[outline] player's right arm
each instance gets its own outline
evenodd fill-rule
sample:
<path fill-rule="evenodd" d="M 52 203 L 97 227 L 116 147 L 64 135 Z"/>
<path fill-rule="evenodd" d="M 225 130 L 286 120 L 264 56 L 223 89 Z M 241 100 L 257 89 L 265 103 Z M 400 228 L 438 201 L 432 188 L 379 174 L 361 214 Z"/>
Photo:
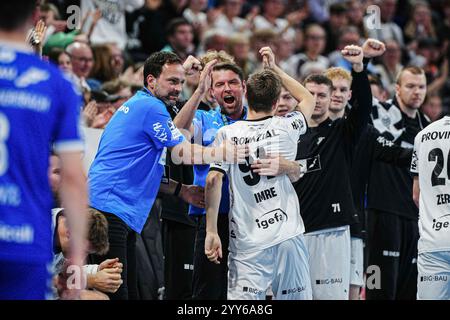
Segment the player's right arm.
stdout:
<path fill-rule="evenodd" d="M 190 98 L 183 107 L 174 119 L 174 122 L 177 127 L 181 129 L 188 130 L 190 134 L 189 138 L 193 136 L 195 131 L 193 121 L 197 108 L 205 94 L 210 89 L 211 85 L 211 72 L 213 67 L 216 63 L 216 60 L 213 60 L 206 64 L 204 69 L 201 73 L 199 83 L 196 89 Z M 192 56 L 190 56 L 183 65 L 186 71 L 199 69 L 200 62 Z"/>
<path fill-rule="evenodd" d="M 289 179 L 293 183 L 297 181 L 301 178 L 303 174 L 302 167 L 298 162 L 294 161 L 288 160 L 281 156 L 271 156 L 264 159 L 258 159 L 252 163 L 251 167 L 253 172 L 263 176 L 273 176 L 288 175 Z"/>
<path fill-rule="evenodd" d="M 265 67 L 270 69 L 276 73 L 281 79 L 283 85 L 297 101 L 300 101 L 295 110 L 302 112 L 307 122 L 311 118 L 315 105 L 315 99 L 313 95 L 302 85 L 300 83 L 290 76 L 275 64 L 275 56 L 273 52 L 270 47 L 262 47 L 259 52 L 263 56 L 263 60 Z"/>
<path fill-rule="evenodd" d="M 215 169 L 209 171 L 206 179 L 205 188 L 205 197 L 206 219 L 205 253 L 208 259 L 216 264 L 220 264 L 218 259 L 222 257 L 222 247 L 220 238 L 218 234 L 217 223 L 218 214 L 221 196 L 222 181 L 224 173 Z"/>

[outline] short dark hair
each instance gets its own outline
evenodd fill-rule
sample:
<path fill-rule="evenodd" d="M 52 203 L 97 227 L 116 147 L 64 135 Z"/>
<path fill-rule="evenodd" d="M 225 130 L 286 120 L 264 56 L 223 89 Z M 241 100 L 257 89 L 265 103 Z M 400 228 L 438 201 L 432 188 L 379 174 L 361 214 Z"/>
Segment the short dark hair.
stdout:
<path fill-rule="evenodd" d="M 237 74 L 242 82 L 243 80 L 244 82 L 244 73 L 242 69 L 237 65 L 232 63 L 224 62 L 226 63 L 221 63 L 217 64 L 213 67 L 213 71 L 228 70 L 233 72 Z"/>
<path fill-rule="evenodd" d="M 379 88 L 384 90 L 384 86 L 379 76 L 374 74 L 369 74 L 368 77 L 370 86 L 371 85 L 375 85 L 379 87 Z"/>
<path fill-rule="evenodd" d="M 59 63 L 58 58 L 63 54 L 69 55 L 64 49 L 57 47 L 55 47 L 51 49 L 48 55 L 49 60 L 55 64 L 58 65 Z"/>
<path fill-rule="evenodd" d="M 269 112 L 272 110 L 272 106 L 276 103 L 279 98 L 281 92 L 282 84 L 280 77 L 273 72 L 269 70 L 264 70 L 257 73 L 252 74 L 249 78 L 247 82 L 247 90 L 246 94 L 249 107 L 257 112 Z"/>
<path fill-rule="evenodd" d="M 323 84 L 329 87 L 330 91 L 334 90 L 333 89 L 333 84 L 331 80 L 329 78 L 322 74 L 310 74 L 304 81 L 304 85 L 306 85 L 308 83 L 314 83 L 319 85 Z"/>
<path fill-rule="evenodd" d="M 184 18 L 175 18 L 171 20 L 170 20 L 166 28 L 166 37 L 168 38 L 174 35 L 176 32 L 179 26 L 186 25 L 193 26 Z"/>
<path fill-rule="evenodd" d="M 144 64 L 144 86 L 147 87 L 147 79 L 148 75 L 152 75 L 156 78 L 158 78 L 162 72 L 162 69 L 165 64 L 182 64 L 181 60 L 175 53 L 164 51 L 160 51 L 152 54 L 148 57 Z"/>
<path fill-rule="evenodd" d="M 26 22 L 32 15 L 36 9 L 38 4 L 39 4 L 38 0 L 17 0 L 13 1 L 0 1 L 0 29 L 7 31 L 13 31 L 23 26 Z"/>
<path fill-rule="evenodd" d="M 347 13 L 347 5 L 344 3 L 335 3 L 331 5 L 330 4 L 329 11 L 330 15 L 342 15 Z"/>

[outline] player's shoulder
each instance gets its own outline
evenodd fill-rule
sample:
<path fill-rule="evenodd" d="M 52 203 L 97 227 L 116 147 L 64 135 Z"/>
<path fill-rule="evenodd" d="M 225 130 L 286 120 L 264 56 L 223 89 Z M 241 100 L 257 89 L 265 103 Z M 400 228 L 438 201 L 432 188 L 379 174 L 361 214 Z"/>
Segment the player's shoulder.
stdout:
<path fill-rule="evenodd" d="M 16 77 L 14 80 L 15 86 L 19 88 L 25 88 L 31 85 L 47 84 L 49 82 L 53 84 L 59 84 L 64 81 L 67 81 L 58 67 L 52 63 L 41 59 L 34 53 L 7 46 L 0 46 L 0 63 L 6 65 L 12 65 L 16 70 Z"/>
<path fill-rule="evenodd" d="M 237 132 L 243 128 L 246 127 L 245 121 L 236 121 L 236 122 L 223 126 L 218 129 L 218 132 L 223 132 L 228 133 Z"/>
<path fill-rule="evenodd" d="M 279 119 L 283 119 L 288 120 L 294 118 L 304 118 L 302 112 L 298 111 L 292 111 L 282 116 L 274 116 L 274 118 Z"/>
<path fill-rule="evenodd" d="M 274 116 L 274 123 L 284 126 L 289 125 L 293 127 L 293 129 L 302 129 L 307 126 L 306 120 L 303 114 L 299 111 L 293 111 L 283 116 Z"/>
<path fill-rule="evenodd" d="M 146 88 L 142 88 L 141 90 L 137 91 L 133 97 L 126 102 L 129 106 L 133 105 L 147 110 L 147 112 L 155 114 L 160 113 L 166 114 L 170 116 L 165 104 L 164 105 L 163 101 L 154 96 L 149 92 L 148 92 Z"/>

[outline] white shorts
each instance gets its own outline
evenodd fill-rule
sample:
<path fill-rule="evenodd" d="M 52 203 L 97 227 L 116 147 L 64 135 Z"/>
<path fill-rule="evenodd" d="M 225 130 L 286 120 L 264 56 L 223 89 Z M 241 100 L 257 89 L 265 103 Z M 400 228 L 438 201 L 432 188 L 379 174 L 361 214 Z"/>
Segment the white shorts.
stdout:
<path fill-rule="evenodd" d="M 308 254 L 303 235 L 300 235 L 284 241 L 276 245 L 257 252 L 247 253 L 236 253 L 230 252 L 228 260 L 228 287 L 227 300 L 265 300 L 267 290 L 271 285 L 273 293 L 273 299 L 280 300 L 312 300 L 312 293 L 308 261 Z"/>
<path fill-rule="evenodd" d="M 435 252 L 431 252 L 419 253 L 417 263 L 418 271 L 418 281 L 417 300 L 450 300 L 450 251 L 437 251 Z"/>
<path fill-rule="evenodd" d="M 344 227 L 332 228 L 305 234 L 305 238 L 310 257 L 310 266 L 313 295 L 313 299 L 318 300 L 349 300 L 350 274 L 350 266 L 351 246 L 349 225 Z"/>
<path fill-rule="evenodd" d="M 363 240 L 355 237 L 351 237 L 351 249 L 350 272 L 350 285 L 362 287 L 364 286 L 363 261 Z"/>

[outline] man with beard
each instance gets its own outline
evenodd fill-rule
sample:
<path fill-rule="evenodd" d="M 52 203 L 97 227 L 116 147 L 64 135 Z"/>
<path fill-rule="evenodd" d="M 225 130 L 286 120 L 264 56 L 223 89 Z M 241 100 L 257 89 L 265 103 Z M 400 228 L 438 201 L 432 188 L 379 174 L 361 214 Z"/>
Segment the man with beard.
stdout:
<path fill-rule="evenodd" d="M 219 63 L 212 68 L 211 82 L 204 86 L 199 86 L 191 98 L 173 120 L 177 127 L 188 130 L 195 144 L 206 146 L 210 145 L 214 140 L 217 132 L 220 128 L 241 119 L 246 119 L 247 108 L 243 106 L 243 99 L 246 89 L 243 72 L 237 65 L 230 63 Z M 193 299 L 226 299 L 227 293 L 228 222 L 229 200 L 228 182 L 225 178 L 222 188 L 222 196 L 219 209 L 218 224 L 218 232 L 224 247 L 223 258 L 220 264 L 211 264 L 204 253 L 204 248 L 206 233 L 206 218 L 204 209 L 191 206 L 189 214 L 197 218 L 197 231 L 194 255 Z M 221 107 L 211 111 L 196 110 L 208 88 Z M 196 165 L 194 169 L 194 185 L 204 186 L 210 165 Z"/>
<path fill-rule="evenodd" d="M 173 105 L 177 102 L 185 77 L 185 72 L 191 71 L 193 64 L 189 60 L 182 66 L 181 61 L 177 55 L 167 52 L 158 52 L 151 55 L 144 64 L 144 88 L 121 106 L 104 130 L 96 157 L 89 171 L 90 205 L 104 214 L 108 221 L 110 249 L 106 256 L 98 257 L 98 261 L 118 257 L 123 264 L 122 285 L 116 293 L 110 296 L 111 299 L 137 299 L 136 264 L 136 233 L 141 233 L 158 191 L 164 170 L 166 151 L 168 147 L 172 152 L 172 159 L 186 164 L 201 163 L 209 163 L 218 159 L 234 159 L 236 149 L 225 145 L 217 148 L 206 148 L 196 145 L 191 145 L 174 125 L 165 105 Z M 163 192 L 179 193 L 181 185 L 174 183 L 162 185 Z M 209 77 L 214 61 L 205 66 L 202 77 Z"/>

